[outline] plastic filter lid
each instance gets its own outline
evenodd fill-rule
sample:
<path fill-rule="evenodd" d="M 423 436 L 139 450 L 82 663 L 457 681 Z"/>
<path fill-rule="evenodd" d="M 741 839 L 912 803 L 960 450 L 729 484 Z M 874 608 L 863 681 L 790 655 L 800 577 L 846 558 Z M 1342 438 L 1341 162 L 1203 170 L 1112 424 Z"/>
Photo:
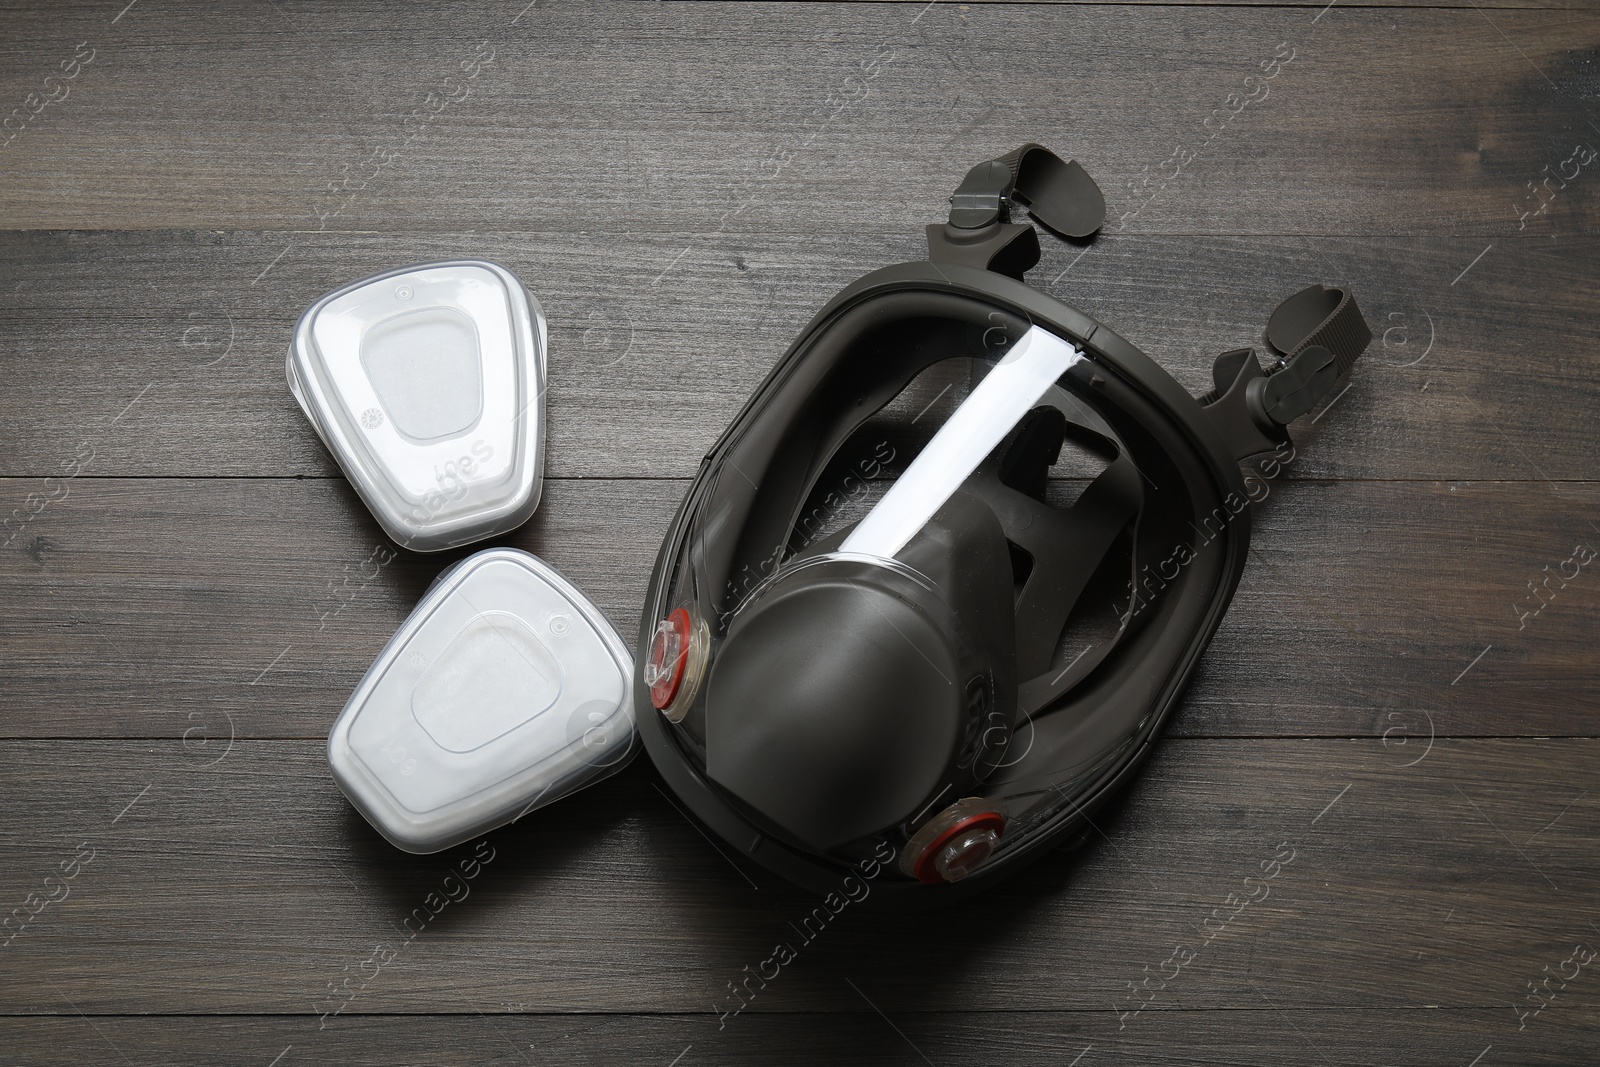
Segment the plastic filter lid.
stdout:
<path fill-rule="evenodd" d="M 339 716 L 329 736 L 328 757 L 336 780 L 348 798 L 390 842 L 411 853 L 429 853 L 451 847 L 584 787 L 624 766 L 636 749 L 630 690 L 632 658 L 624 642 L 596 606 L 543 561 L 517 549 L 497 548 L 475 554 L 443 573 L 372 665 Z"/>
<path fill-rule="evenodd" d="M 386 532 L 400 545 L 418 551 L 436 551 L 469 543 L 521 526 L 537 507 L 542 486 L 546 325 L 540 304 L 508 270 L 490 262 L 465 260 L 411 267 L 368 278 L 323 297 L 302 315 L 286 362 L 289 385 L 312 424 Z"/>

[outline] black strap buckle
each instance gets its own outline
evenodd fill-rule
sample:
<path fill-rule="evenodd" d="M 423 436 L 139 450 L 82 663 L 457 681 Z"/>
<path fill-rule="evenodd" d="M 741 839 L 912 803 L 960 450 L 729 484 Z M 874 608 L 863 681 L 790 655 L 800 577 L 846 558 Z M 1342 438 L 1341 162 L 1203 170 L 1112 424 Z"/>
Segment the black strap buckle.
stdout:
<path fill-rule="evenodd" d="M 1014 177 L 1010 167 L 998 160 L 991 160 L 977 165 L 970 170 L 950 199 L 951 206 L 949 225 L 959 229 L 976 230 L 1008 219 L 1007 202 L 1014 189 Z"/>
<path fill-rule="evenodd" d="M 1213 367 L 1214 390 L 1201 399 L 1239 459 L 1274 449 L 1288 441 L 1287 424 L 1311 410 L 1345 380 L 1372 337 L 1351 292 L 1318 284 L 1305 288 L 1283 301 L 1271 316 L 1267 329 L 1267 342 L 1280 356 L 1280 363 L 1269 372 L 1262 370 L 1253 349 L 1235 349 L 1218 357 Z"/>
<path fill-rule="evenodd" d="M 1088 238 L 1103 224 L 1105 213 L 1104 197 L 1096 184 L 1076 161 L 1066 161 L 1036 143 L 1025 144 L 1004 157 L 978 164 L 969 171 L 952 197 L 948 224 L 927 226 L 930 261 L 959 263 L 994 271 L 1018 279 L 1039 260 L 1038 237 L 1030 225 L 1010 222 L 1009 207 L 1014 202 L 1026 205 L 1033 220 L 1066 238 Z"/>

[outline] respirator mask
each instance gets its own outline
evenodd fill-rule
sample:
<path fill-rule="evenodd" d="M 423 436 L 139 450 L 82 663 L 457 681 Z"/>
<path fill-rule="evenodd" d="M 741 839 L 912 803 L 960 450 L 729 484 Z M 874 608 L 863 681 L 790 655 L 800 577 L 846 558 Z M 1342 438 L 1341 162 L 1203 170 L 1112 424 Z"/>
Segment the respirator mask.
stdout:
<path fill-rule="evenodd" d="M 1034 226 L 1009 220 L 1013 205 L 1026 205 L 1032 221 L 1061 236 L 1084 239 L 1100 227 L 1105 202 L 1085 171 L 1035 144 L 973 168 L 952 198 L 949 222 L 928 226 L 929 260 L 880 269 L 844 289 L 809 324 L 704 460 L 663 543 L 644 608 L 633 694 L 640 737 L 667 784 L 721 838 L 765 867 L 819 893 L 836 889 L 856 864 L 894 852 L 875 884 L 879 897 L 950 899 L 990 883 L 1081 830 L 1090 814 L 1140 765 L 1222 618 L 1245 562 L 1252 495 L 1238 461 L 1288 443 L 1286 425 L 1339 387 L 1371 337 L 1349 293 L 1315 284 L 1281 304 L 1267 327 L 1276 362 L 1265 369 L 1248 347 L 1217 358 L 1213 391 L 1198 399 L 1111 329 L 1021 281 L 1040 256 Z"/>

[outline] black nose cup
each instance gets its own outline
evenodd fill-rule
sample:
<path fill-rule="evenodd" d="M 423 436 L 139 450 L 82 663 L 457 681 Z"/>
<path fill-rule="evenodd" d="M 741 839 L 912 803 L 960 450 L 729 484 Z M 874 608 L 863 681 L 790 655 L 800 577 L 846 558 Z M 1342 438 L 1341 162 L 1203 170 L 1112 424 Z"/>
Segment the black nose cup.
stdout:
<path fill-rule="evenodd" d="M 706 693 L 707 766 L 710 777 L 760 813 L 785 836 L 822 853 L 914 821 L 940 794 L 964 795 L 1001 757 L 1012 723 L 993 709 L 1014 707 L 1012 581 L 1004 535 L 988 507 L 958 492 L 894 561 L 824 553 L 793 563 L 740 611 L 715 662 Z"/>

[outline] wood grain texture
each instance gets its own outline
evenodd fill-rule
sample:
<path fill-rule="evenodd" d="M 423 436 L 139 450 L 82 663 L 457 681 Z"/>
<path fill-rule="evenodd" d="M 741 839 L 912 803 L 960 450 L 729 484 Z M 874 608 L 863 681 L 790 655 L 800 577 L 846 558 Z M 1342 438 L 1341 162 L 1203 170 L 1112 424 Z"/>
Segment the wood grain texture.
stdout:
<path fill-rule="evenodd" d="M 0 522 L 0 869 L 0 908 L 32 911 L 82 843 L 94 856 L 0 953 L 0 1061 L 235 1064 L 797 1063 L 1561 1065 L 1590 1062 L 1600 1031 L 1600 974 L 1555 981 L 1579 945 L 1600 946 L 1598 577 L 1591 567 L 1531 592 L 1600 531 L 1600 353 L 1594 338 L 1600 176 L 1552 177 L 1600 132 L 1600 15 L 1588 0 L 1237 2 L 662 4 L 489 0 L 444 5 L 108 3 L 8 5 L 0 17 L 0 107 L 24 107 L 52 75 L 71 90 L 0 147 Z M 540 512 L 504 542 L 541 554 L 588 592 L 633 643 L 650 563 L 698 460 L 811 315 L 856 276 L 925 254 L 921 233 L 970 163 L 1036 140 L 1080 159 L 1106 192 L 1110 223 L 1087 249 L 1048 241 L 1031 281 L 1119 330 L 1199 394 L 1217 351 L 1256 342 L 1276 301 L 1311 281 L 1352 285 L 1377 336 L 1349 390 L 1295 427 L 1298 456 L 1255 509 L 1251 559 L 1229 612 L 1147 770 L 1072 851 L 1060 850 L 976 901 L 930 917 L 848 908 L 811 940 L 797 929 L 817 903 L 724 854 L 667 797 L 648 762 L 487 837 L 495 857 L 410 941 L 407 932 L 474 850 L 408 857 L 378 838 L 331 782 L 321 739 L 363 671 L 453 553 L 363 567 L 386 539 L 312 433 L 284 385 L 284 356 L 299 311 L 333 287 L 408 262 L 475 256 L 505 262 L 551 314 L 548 480 Z M 799 953 L 737 1016 L 732 991 L 782 940 Z M 1257 902 L 1239 907 L 1282 844 L 1295 850 Z M 1255 79 L 1282 41 L 1295 56 L 1264 86 Z M 1217 129 L 1232 93 L 1258 97 Z M 89 454 L 79 478 L 44 481 Z M 1240 909 L 1212 941 L 1202 925 Z"/>
<path fill-rule="evenodd" d="M 518 13 L 522 3 L 480 0 L 391 16 L 381 4 L 136 7 L 113 26 L 115 6 L 28 8 L 11 21 L 12 61 L 0 90 L 19 102 L 85 40 L 96 52 L 59 105 L 52 105 L 6 148 L 0 183 L 6 228 L 593 231 L 598 222 L 629 232 L 917 232 L 966 166 L 1037 139 L 1080 159 L 1108 192 L 1114 226 L 1147 192 L 1178 145 L 1200 156 L 1128 224 L 1130 233 L 1508 234 L 1516 228 L 1515 202 L 1590 129 L 1600 19 L 1593 12 L 1367 8 L 1002 5 L 794 5 L 550 3 Z M 1595 228 L 1593 180 L 1564 191 L 1553 209 L 1569 230 Z M 1287 39 L 1296 57 L 1267 87 L 1246 83 Z M 1233 93 L 1258 96 L 1213 139 L 1205 124 Z M 494 61 L 472 64 L 477 43 L 487 42 Z"/>
<path fill-rule="evenodd" d="M 1 950 L 0 999 L 11 1013 L 94 1013 L 294 1013 L 313 1023 L 348 977 L 351 998 L 342 1014 L 500 1011 L 701 1013 L 707 1038 L 717 1032 L 712 1005 L 734 1005 L 729 988 L 787 940 L 798 954 L 727 1028 L 765 1012 L 861 1012 L 848 978 L 883 1012 L 1094 1012 L 1086 1040 L 1143 1039 L 1150 1019 L 1164 1009 L 1280 1009 L 1467 1008 L 1499 1011 L 1499 1032 L 1515 1036 L 1528 980 L 1559 967 L 1576 943 L 1600 940 L 1586 921 L 1600 874 L 1600 807 L 1590 789 L 1600 740 L 1442 741 L 1417 763 L 1377 741 L 1170 741 L 1120 805 L 1104 812 L 1078 853 L 1057 852 L 978 899 L 931 916 L 875 912 L 871 895 L 820 927 L 799 928 L 818 902 L 720 854 L 660 791 L 648 762 L 488 836 L 488 844 L 430 857 L 405 856 L 375 835 L 332 784 L 321 741 L 237 742 L 220 757 L 177 742 L 7 741 L 0 745 L 0 784 L 17 805 L 1 836 L 4 899 L 20 904 L 83 842 L 95 852 L 61 899 Z M 1600 986 L 1586 969 L 1527 1029 L 1566 1015 L 1593 1037 Z M 1155 973 L 1179 944 L 1196 953 L 1147 1009 L 1131 1016 L 1128 983 Z M 402 925 L 474 851 L 488 861 L 426 925 Z M 1198 929 L 1215 908 L 1231 913 L 1244 895 L 1257 896 L 1206 945 Z M 1271 878 L 1263 862 L 1294 852 Z M 392 958 L 362 967 L 381 944 Z"/>
<path fill-rule="evenodd" d="M 322 737 L 367 667 L 441 568 L 471 549 L 431 556 L 401 552 L 386 566 L 367 560 L 387 539 L 343 480 L 79 479 L 30 523 L 0 557 L 8 609 L 1 618 L 0 735 L 181 737 L 196 721 L 230 722 L 239 737 Z M 1592 484 L 1311 482 L 1279 476 L 1257 509 L 1250 563 L 1228 614 L 1171 728 L 1179 736 L 1412 736 L 1594 735 L 1600 676 L 1590 623 L 1600 602 L 1600 578 L 1592 565 L 1531 593 L 1582 544 L 1600 551 L 1600 488 Z M 552 481 L 531 523 L 501 540 L 546 558 L 591 595 L 633 645 L 650 566 L 687 483 L 657 480 Z M 39 480 L 0 480 L 4 500 L 42 491 Z"/>
<path fill-rule="evenodd" d="M 1489 1047 L 1534 1067 L 1566 1067 L 1586 1055 L 1595 1032 L 1572 1014 L 1551 1017 L 1537 1033 L 1506 1035 L 1502 1010 L 1484 1009 L 1315 1010 L 1259 1008 L 1151 1012 L 1138 1033 L 1105 1041 L 1103 1020 L 1091 1012 L 900 1012 L 886 1019 L 859 1000 L 859 1012 L 750 1015 L 720 1032 L 701 1019 L 679 1015 L 585 1015 L 467 1014 L 451 1017 L 355 1017 L 317 1031 L 315 1018 L 209 1016 L 194 1020 L 96 1016 L 93 1027 L 66 1008 L 59 1017 L 0 1019 L 0 1031 L 19 1062 L 41 1066 L 115 1060 L 119 1052 L 133 1062 L 214 1067 L 262 1067 L 281 1055 L 280 1067 L 318 1062 L 345 1067 L 389 1067 L 397 1062 L 424 1067 L 517 1067 L 554 1061 L 579 1067 L 612 1067 L 617 1063 L 680 1064 L 818 1064 L 904 1065 L 924 1062 L 919 1052 L 941 1067 L 985 1067 L 996 1062 L 1061 1067 L 1081 1053 L 1087 1063 L 1228 1064 L 1237 1067 L 1281 1067 L 1286 1063 L 1356 1063 L 1402 1063 L 1419 1067 L 1461 1067 Z"/>
<path fill-rule="evenodd" d="M 811 316 L 838 290 L 873 269 L 927 255 L 922 238 L 909 227 L 898 236 L 720 237 L 671 265 L 690 237 L 614 234 L 287 235 L 251 233 L 0 233 L 0 414 L 9 430 L 0 443 L 0 474 L 48 476 L 83 443 L 95 449 L 92 476 L 339 476 L 287 388 L 283 362 L 299 313 L 324 293 L 369 274 L 411 262 L 475 256 L 505 262 L 539 295 L 552 319 L 547 470 L 554 477 L 686 477 Z M 1377 336 L 1346 393 L 1295 426 L 1301 477 L 1562 481 L 1600 478 L 1600 358 L 1589 323 L 1600 282 L 1600 243 L 1588 237 L 1487 242 L 1477 239 L 1134 238 L 1110 236 L 1080 253 L 1048 239 L 1035 283 L 1095 316 L 1148 352 L 1195 395 L 1209 389 L 1211 362 L 1221 350 L 1261 341 L 1265 322 L 1278 301 L 1311 281 L 1351 284 Z"/>

